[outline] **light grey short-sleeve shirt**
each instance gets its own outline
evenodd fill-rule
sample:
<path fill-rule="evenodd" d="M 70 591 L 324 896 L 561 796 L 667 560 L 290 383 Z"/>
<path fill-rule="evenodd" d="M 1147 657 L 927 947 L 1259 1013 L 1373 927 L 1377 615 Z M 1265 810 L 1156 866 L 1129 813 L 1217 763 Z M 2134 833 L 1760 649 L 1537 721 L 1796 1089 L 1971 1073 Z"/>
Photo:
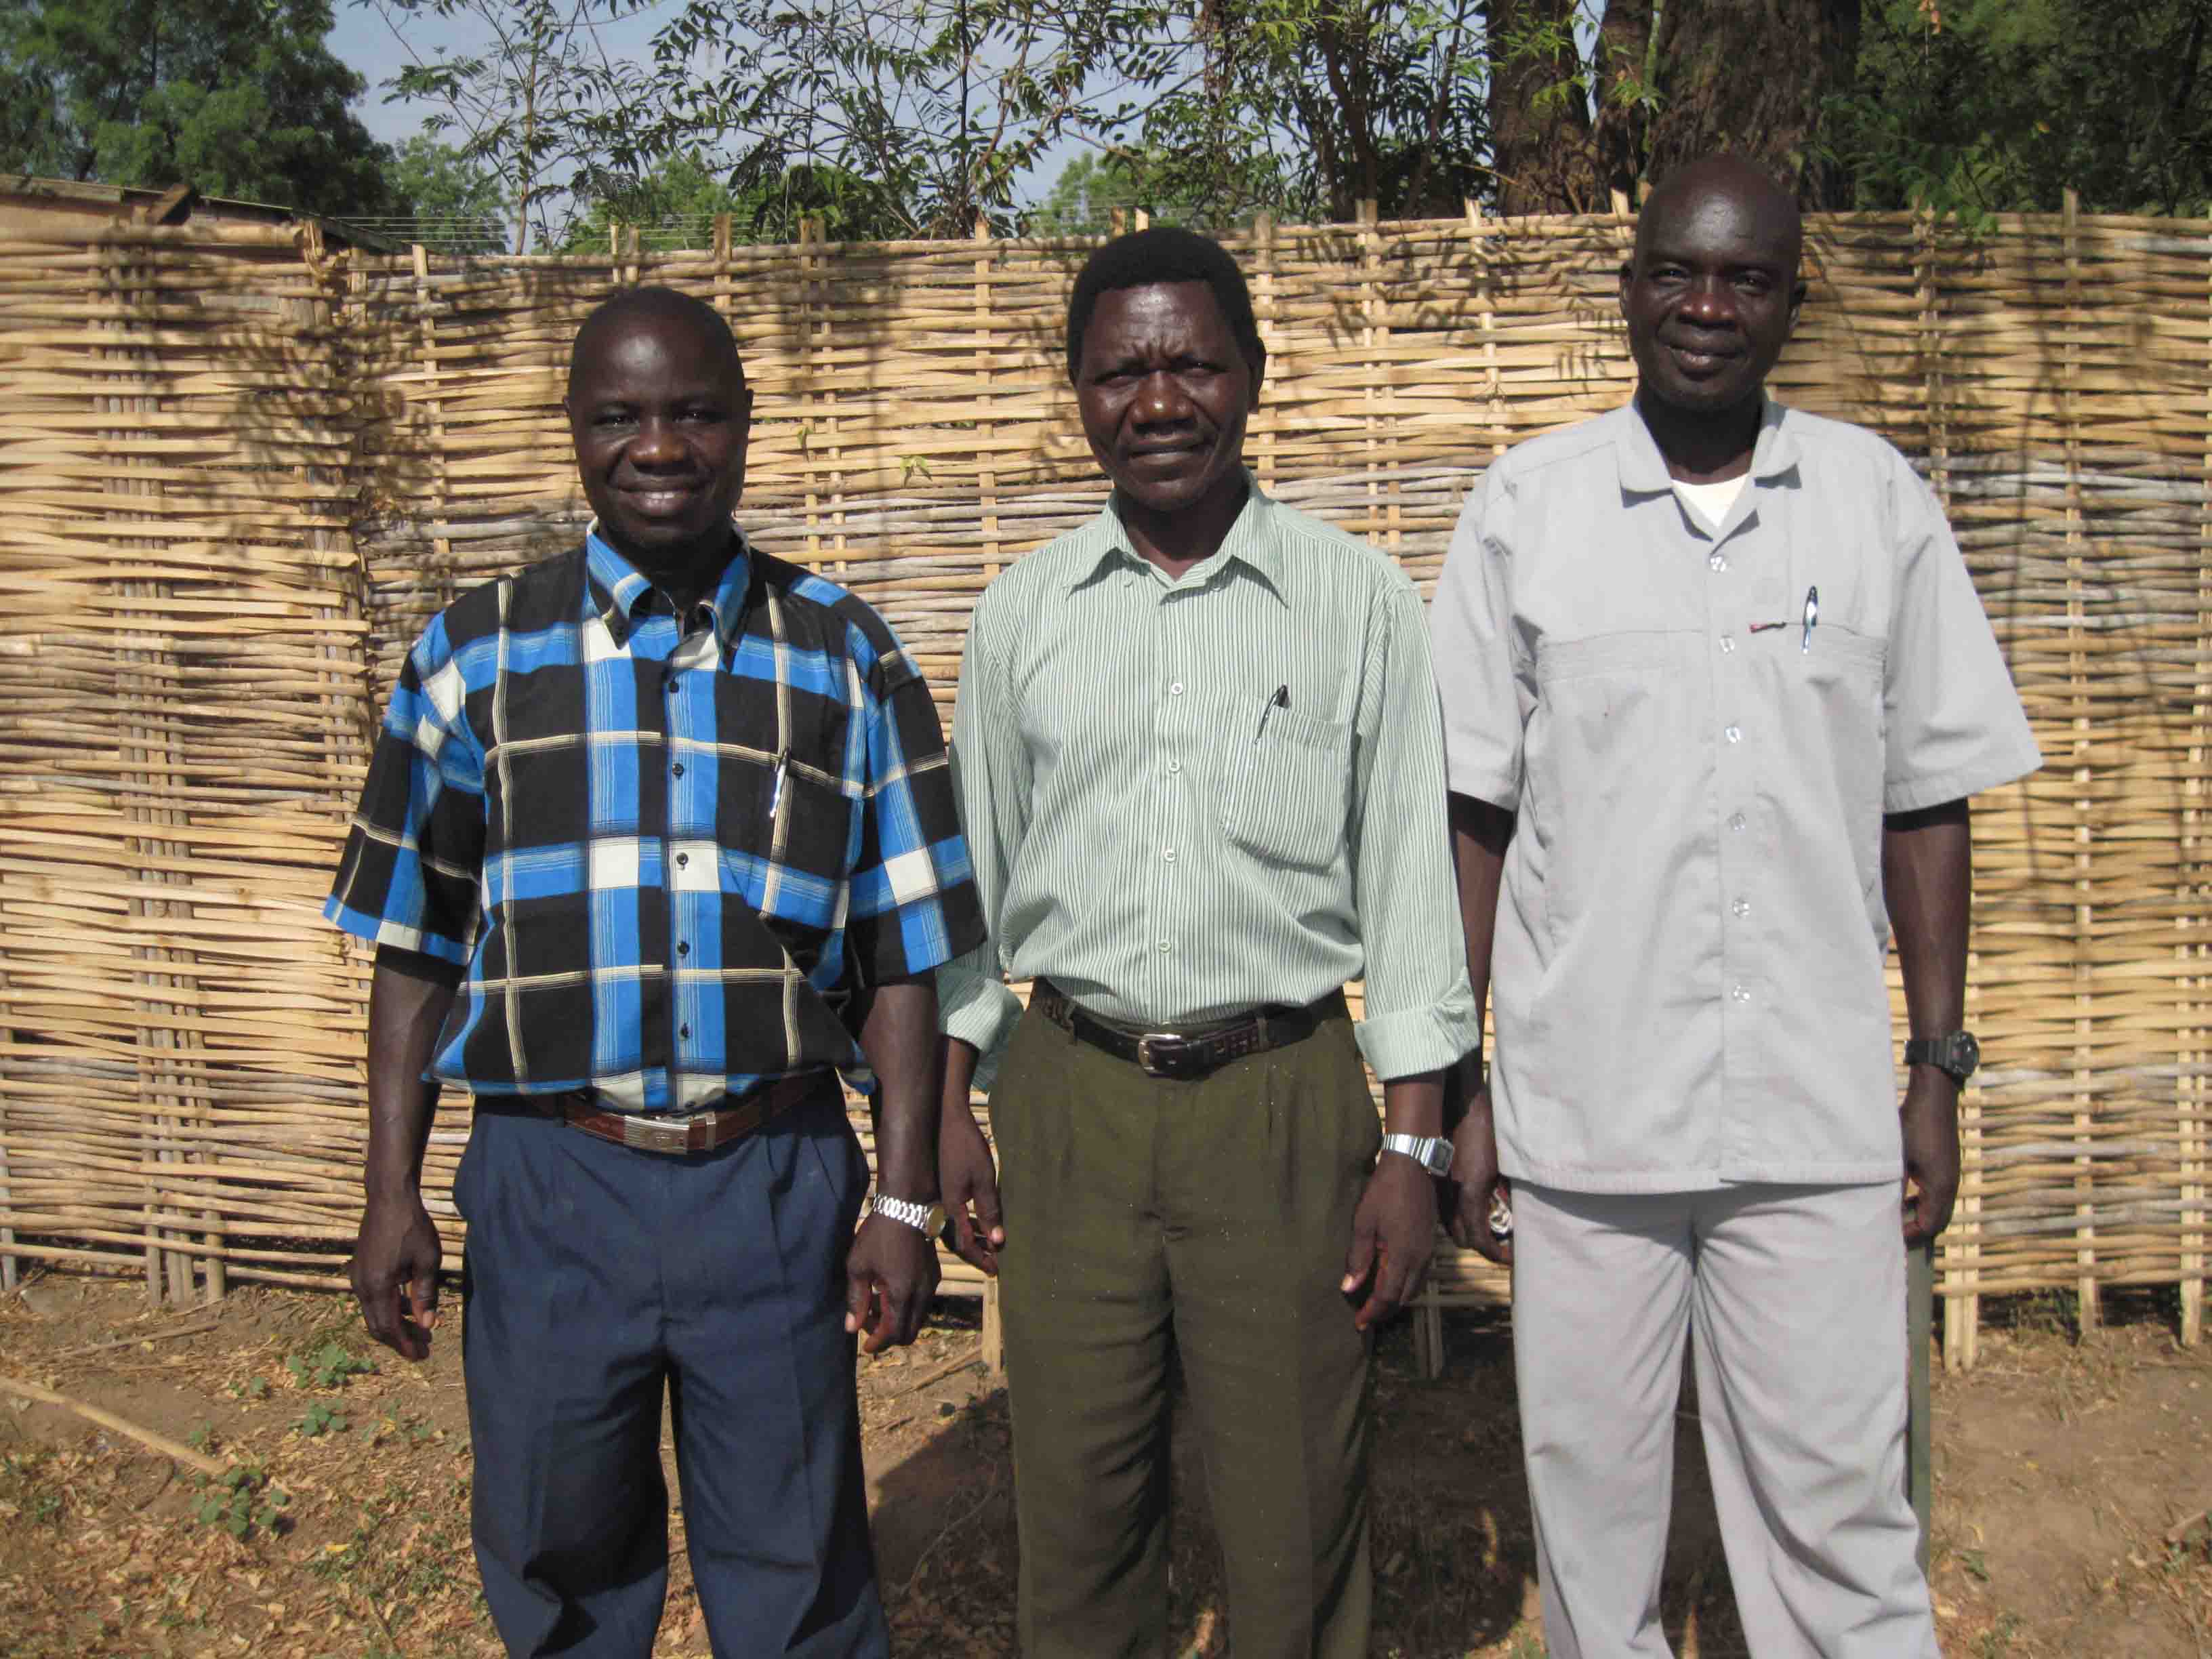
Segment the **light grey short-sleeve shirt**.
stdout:
<path fill-rule="evenodd" d="M 1883 963 L 1887 933 L 1881 870 L 1882 816 L 1963 798 L 2033 771 L 2041 760 L 1970 577 L 1934 497 L 1894 448 L 1867 431 L 1768 403 L 1746 489 L 1716 530 L 1686 509 L 1634 405 L 1517 447 L 1494 463 L 1457 524 L 1431 617 L 1451 790 L 1516 811 L 1493 947 L 1494 1097 L 1502 1169 L 1509 1176 L 1595 1193 L 1687 1190 L 1739 1181 L 1850 1183 L 1898 1179 L 1901 1161 Z"/>

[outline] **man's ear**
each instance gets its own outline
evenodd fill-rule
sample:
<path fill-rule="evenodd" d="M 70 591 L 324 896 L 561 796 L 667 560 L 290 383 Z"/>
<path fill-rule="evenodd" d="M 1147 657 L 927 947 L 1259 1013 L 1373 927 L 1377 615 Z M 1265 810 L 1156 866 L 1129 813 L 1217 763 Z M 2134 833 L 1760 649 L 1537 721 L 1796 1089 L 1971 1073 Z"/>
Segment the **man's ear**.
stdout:
<path fill-rule="evenodd" d="M 1257 410 L 1265 374 L 1267 357 L 1265 346 L 1261 343 L 1245 356 L 1251 380 L 1248 400 L 1248 413 Z"/>

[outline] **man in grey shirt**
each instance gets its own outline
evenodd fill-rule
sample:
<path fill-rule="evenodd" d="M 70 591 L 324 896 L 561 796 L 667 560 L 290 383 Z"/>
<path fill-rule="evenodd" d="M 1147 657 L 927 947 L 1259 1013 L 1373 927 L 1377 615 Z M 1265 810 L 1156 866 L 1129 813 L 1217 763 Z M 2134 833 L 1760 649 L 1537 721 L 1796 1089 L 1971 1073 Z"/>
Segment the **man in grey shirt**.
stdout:
<path fill-rule="evenodd" d="M 1454 915 L 1440 725 L 1419 595 L 1376 550 L 1263 495 L 1240 462 L 1266 360 L 1243 277 L 1218 244 L 1184 231 L 1155 228 L 1109 243 L 1078 276 L 1067 317 L 1067 363 L 1086 437 L 1114 494 L 1097 519 L 1013 565 L 981 597 L 968 638 L 954 724 L 953 754 L 989 939 L 939 971 L 948 1050 L 939 1170 L 963 1255 L 1000 1275 L 1018 1483 L 1021 1649 L 1030 1659 L 1165 1651 L 1168 1370 L 1179 1355 L 1205 1455 L 1239 1659 L 1364 1659 L 1369 1632 L 1367 1329 L 1413 1291 L 1432 1246 L 1443 1073 L 1474 1044 L 1477 1028 Z M 1005 1206 L 968 1098 L 978 1060 L 1006 1050 L 989 1097 Z M 1383 1078 L 1389 1136 L 1381 1135 L 1360 1059 Z M 1341 987 L 1364 975 L 1364 1019 L 1354 1033 Z M 1025 1017 L 1001 975 L 1034 981 Z"/>
<path fill-rule="evenodd" d="M 1703 1434 L 1735 1595 L 1753 1654 L 1889 1659 L 1936 1652 L 1902 1476 L 1905 1423 L 1905 1249 L 1946 1224 L 1959 1182 L 1956 1096 L 1977 1055 L 1962 1027 L 1970 878 L 1967 797 L 2032 771 L 2040 760 L 1963 562 L 1933 498 L 1893 447 L 1862 430 L 1782 407 L 1762 391 L 1802 305 L 1799 216 L 1790 198 L 1747 162 L 1711 157 L 1668 176 L 1644 207 L 1620 296 L 1640 385 L 1631 406 L 1518 447 L 1495 463 L 1459 523 L 1432 611 L 1468 957 L 1478 999 L 1494 970 L 1495 1066 L 1456 1133 L 1459 1237 L 1513 1267 L 1516 1365 L 1548 1650 L 1556 1659 L 1666 1655 L 1658 1602 L 1683 1342 L 1694 1342 Z M 1882 957 L 1893 927 L 1911 1016 L 1911 1082 L 1896 1108 Z M 1510 1231 L 1493 1235 L 1486 1216 L 1510 1182 Z"/>

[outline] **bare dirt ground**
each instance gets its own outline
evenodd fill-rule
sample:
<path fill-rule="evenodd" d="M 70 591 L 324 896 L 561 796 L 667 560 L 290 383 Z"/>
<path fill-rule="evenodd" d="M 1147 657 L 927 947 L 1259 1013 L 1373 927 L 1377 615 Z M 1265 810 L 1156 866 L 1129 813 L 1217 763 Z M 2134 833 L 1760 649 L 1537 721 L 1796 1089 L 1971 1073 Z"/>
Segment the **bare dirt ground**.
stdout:
<path fill-rule="evenodd" d="M 229 1460 L 252 1474 L 230 1490 L 54 1407 L 0 1402 L 0 1655 L 19 1659 L 252 1654 L 284 1659 L 409 1659 L 498 1654 L 476 1589 L 466 1523 L 471 1473 L 454 1315 L 422 1367 L 372 1349 L 338 1297 L 246 1291 L 214 1310 L 149 1313 L 136 1286 L 48 1275 L 0 1302 L 0 1372 L 44 1384 Z M 2171 1293 L 2120 1300 L 2107 1327 L 2081 1340 L 2052 1300 L 2014 1303 L 1973 1375 L 1937 1380 L 1934 1585 L 1947 1655 L 2212 1659 L 2212 1352 L 2177 1346 Z M 1509 1352 L 1501 1322 L 1470 1315 L 1449 1325 L 1446 1376 L 1419 1381 L 1405 1326 L 1385 1334 L 1377 1376 L 1381 1429 L 1375 1475 L 1377 1654 L 1420 1659 L 1541 1655 Z M 861 1363 L 862 1410 L 884 1592 L 900 1654 L 976 1659 L 1013 1653 L 1014 1541 L 1006 1397 L 977 1365 L 972 1304 L 951 1303 L 912 1351 Z M 1665 1601 L 1668 1629 L 1684 1659 L 1742 1653 L 1702 1471 L 1692 1400 L 1685 1400 Z M 1197 1462 L 1179 1446 L 1173 1614 L 1182 1654 L 1229 1652 Z M 660 1655 L 708 1651 L 681 1556 L 681 1510 Z"/>

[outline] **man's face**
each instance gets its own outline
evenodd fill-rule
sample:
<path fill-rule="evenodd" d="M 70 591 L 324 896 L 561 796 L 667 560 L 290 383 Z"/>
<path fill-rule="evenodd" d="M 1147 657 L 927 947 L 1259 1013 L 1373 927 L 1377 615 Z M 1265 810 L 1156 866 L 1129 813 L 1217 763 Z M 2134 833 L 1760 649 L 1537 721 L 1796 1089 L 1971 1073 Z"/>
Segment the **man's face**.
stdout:
<path fill-rule="evenodd" d="M 590 343 L 577 360 L 566 405 L 580 477 L 603 537 L 640 567 L 665 569 L 694 557 L 719 560 L 727 550 L 731 516 L 743 490 L 752 399 L 735 359 L 693 323 L 647 313 L 620 319 Z"/>
<path fill-rule="evenodd" d="M 1798 234 L 1794 214 L 1747 191 L 1717 185 L 1650 206 L 1636 254 L 1621 276 L 1620 304 L 1643 389 L 1663 403 L 1690 413 L 1713 414 L 1735 409 L 1757 394 L 1793 329 L 1805 289 L 1797 278 Z"/>
<path fill-rule="evenodd" d="M 1124 497 L 1158 514 L 1183 513 L 1242 484 L 1241 458 L 1247 417 L 1256 404 L 1261 375 L 1244 356 L 1208 284 L 1194 281 L 1109 290 L 1100 295 L 1085 332 L 1074 384 L 1085 434 L 1097 461 Z"/>

